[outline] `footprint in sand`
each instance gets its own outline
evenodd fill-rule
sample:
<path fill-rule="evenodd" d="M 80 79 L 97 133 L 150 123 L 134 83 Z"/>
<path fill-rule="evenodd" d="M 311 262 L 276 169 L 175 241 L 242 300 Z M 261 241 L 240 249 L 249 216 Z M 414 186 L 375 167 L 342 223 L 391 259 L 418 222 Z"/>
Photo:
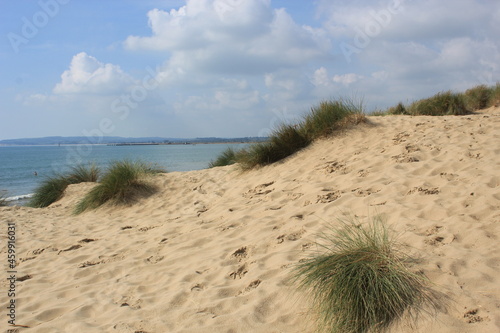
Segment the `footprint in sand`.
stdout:
<path fill-rule="evenodd" d="M 380 189 L 375 189 L 369 188 L 365 190 L 364 190 L 360 188 L 356 188 L 351 191 L 355 193 L 353 194 L 358 197 L 365 197 L 371 195 L 371 194 L 380 192 Z"/>
<path fill-rule="evenodd" d="M 33 278 L 33 276 L 29 274 L 27 275 L 25 275 L 21 277 L 15 278 L 17 279 L 15 280 L 20 282 L 28 280 Z"/>
<path fill-rule="evenodd" d="M 288 193 L 287 196 L 291 200 L 293 201 L 298 199 L 305 194 L 301 193 Z"/>
<path fill-rule="evenodd" d="M 96 265 L 101 264 L 104 262 L 102 261 L 87 261 L 83 263 L 82 263 L 77 267 L 82 268 L 93 266 Z"/>
<path fill-rule="evenodd" d="M 32 256 L 22 257 L 18 259 L 20 260 L 18 261 L 23 262 L 31 260 L 36 259 L 38 255 L 39 255 L 45 251 L 45 248 L 40 248 L 42 249 L 38 249 L 28 252 L 28 255 L 32 254 Z"/>
<path fill-rule="evenodd" d="M 82 245 L 74 245 L 66 249 L 62 250 L 61 250 L 57 253 L 60 254 L 62 252 L 72 251 L 78 249 L 82 247 Z"/>
<path fill-rule="evenodd" d="M 231 256 L 232 257 L 237 258 L 240 262 L 244 259 L 248 257 L 249 254 L 246 246 L 244 246 L 235 251 Z"/>
<path fill-rule="evenodd" d="M 88 243 L 96 241 L 96 239 L 85 238 L 85 239 L 80 240 L 79 243 Z"/>
<path fill-rule="evenodd" d="M 440 177 L 444 178 L 449 181 L 457 180 L 458 176 L 457 174 L 441 172 L 440 175 Z"/>
<path fill-rule="evenodd" d="M 248 273 L 248 263 L 247 265 L 246 263 L 241 266 L 235 271 L 229 274 L 229 276 L 233 279 L 239 278 L 240 279 Z"/>
<path fill-rule="evenodd" d="M 270 193 L 275 189 L 266 189 L 270 186 L 274 184 L 274 181 L 270 181 L 272 182 L 262 184 L 257 186 L 253 189 L 250 190 L 243 194 L 243 197 L 248 198 L 252 198 L 256 196 L 265 195 Z"/>
<path fill-rule="evenodd" d="M 149 226 L 147 227 L 142 227 L 138 229 L 138 231 L 145 232 L 158 227 L 159 226 Z"/>
<path fill-rule="evenodd" d="M 194 204 L 196 212 L 198 217 L 203 213 L 209 210 L 208 209 L 201 201 L 196 201 Z"/>
<path fill-rule="evenodd" d="M 207 194 L 206 190 L 205 190 L 201 187 L 204 185 L 200 185 L 196 187 L 192 190 L 194 191 L 198 191 L 201 194 Z"/>
<path fill-rule="evenodd" d="M 120 307 L 129 307 L 132 309 L 136 310 L 141 308 L 142 299 L 138 299 L 128 296 L 122 296 L 120 300 L 113 302 L 116 304 L 120 305 Z"/>
<path fill-rule="evenodd" d="M 407 155 L 406 153 L 403 153 L 398 155 L 392 156 L 392 160 L 393 159 L 398 163 L 414 163 L 419 162 L 419 159 L 415 157 Z"/>
<path fill-rule="evenodd" d="M 407 139 L 410 135 L 409 133 L 405 132 L 401 132 L 396 135 L 395 136 L 393 139 L 394 144 L 399 144 L 405 142 L 406 142 L 406 137 Z"/>
<path fill-rule="evenodd" d="M 437 234 L 442 231 L 443 227 L 439 225 L 435 225 L 425 231 L 425 235 L 429 237 L 424 242 L 432 246 L 438 246 L 445 245 L 449 244 L 457 239 L 455 235 L 450 234 L 442 236 Z"/>
<path fill-rule="evenodd" d="M 407 144 L 405 147 L 406 152 L 409 153 L 416 152 L 420 151 L 420 148 L 418 146 L 411 144 Z"/>
<path fill-rule="evenodd" d="M 432 195 L 439 194 L 440 192 L 439 188 L 435 187 L 431 188 L 423 187 L 414 187 L 414 188 L 407 192 L 407 195 L 418 193 L 425 195 Z"/>
<path fill-rule="evenodd" d="M 436 234 L 440 229 L 441 231 L 442 226 L 437 225 L 433 227 L 426 230 L 426 235 L 429 236 Z"/>
<path fill-rule="evenodd" d="M 474 323 L 481 322 L 485 319 L 477 314 L 479 311 L 479 309 L 475 308 L 477 309 L 473 309 L 466 312 L 465 313 L 463 316 L 466 322 L 470 324 Z M 487 319 L 489 318 L 487 317 L 485 318 Z"/>
<path fill-rule="evenodd" d="M 246 287 L 246 288 L 238 293 L 238 296 L 244 294 L 245 294 L 255 289 L 260 285 L 262 281 L 258 279 L 253 281 Z"/>
<path fill-rule="evenodd" d="M 330 173 L 339 172 L 342 174 L 347 174 L 348 172 L 347 168 L 345 163 L 338 161 L 328 161 L 330 162 L 326 162 L 322 167 L 323 170 L 324 168 L 325 173 L 329 174 Z"/>
<path fill-rule="evenodd" d="M 340 192 L 341 191 L 335 191 L 322 195 L 318 195 L 317 198 L 316 203 L 329 203 L 334 201 L 341 197 Z"/>
<path fill-rule="evenodd" d="M 443 243 L 444 237 L 439 236 L 435 236 L 435 237 L 430 238 L 432 239 L 425 240 L 425 244 L 426 243 L 433 246 L 444 245 Z"/>
<path fill-rule="evenodd" d="M 155 256 L 151 256 L 146 259 L 146 262 L 150 264 L 155 264 L 163 260 L 164 258 L 164 256 L 160 256 L 156 255 Z"/>
<path fill-rule="evenodd" d="M 203 284 L 194 284 L 196 285 L 192 286 L 190 290 L 193 291 L 201 291 L 206 288 L 204 286 Z"/>
<path fill-rule="evenodd" d="M 366 177 L 369 173 L 370 172 L 364 169 L 362 169 L 358 171 L 358 177 Z"/>
<path fill-rule="evenodd" d="M 42 249 L 38 249 L 31 252 L 35 255 L 38 255 L 44 252 L 45 249 L 43 247 Z"/>
<path fill-rule="evenodd" d="M 288 235 L 284 234 L 277 237 L 278 243 L 279 244 L 283 243 L 285 240 L 292 241 L 296 241 L 302 238 L 302 235 L 306 233 L 307 232 L 303 229 L 300 230 L 289 234 Z"/>

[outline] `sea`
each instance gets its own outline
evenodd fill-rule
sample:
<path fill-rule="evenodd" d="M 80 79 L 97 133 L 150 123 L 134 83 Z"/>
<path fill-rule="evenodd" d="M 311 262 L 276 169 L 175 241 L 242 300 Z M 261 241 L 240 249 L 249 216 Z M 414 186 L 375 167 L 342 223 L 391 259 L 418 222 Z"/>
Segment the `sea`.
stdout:
<path fill-rule="evenodd" d="M 123 146 L 101 145 L 72 145 L 50 146 L 0 146 L 0 195 L 4 197 L 9 205 L 25 205 L 38 185 L 45 179 L 59 174 L 63 174 L 76 165 L 94 163 L 104 171 L 111 162 L 122 160 L 141 161 L 162 167 L 168 171 L 184 171 L 199 170 L 207 168 L 209 163 L 225 150 L 230 147 L 236 150 L 248 147 L 246 143 L 196 144 L 162 145 L 137 145 Z"/>

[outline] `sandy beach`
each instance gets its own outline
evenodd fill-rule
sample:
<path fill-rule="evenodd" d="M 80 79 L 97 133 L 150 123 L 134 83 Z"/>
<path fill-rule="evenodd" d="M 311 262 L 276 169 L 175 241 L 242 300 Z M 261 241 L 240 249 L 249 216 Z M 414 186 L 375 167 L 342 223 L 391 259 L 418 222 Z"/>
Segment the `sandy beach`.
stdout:
<path fill-rule="evenodd" d="M 6 312 L 10 302 L 5 296 L 9 287 L 7 268 L 7 223 L 15 224 L 16 242 L 15 322 L 19 332 L 115 332 L 119 333 L 206 332 L 316 332 L 307 300 L 289 280 L 293 265 L 313 252 L 318 234 L 348 215 L 364 223 L 376 215 L 381 215 L 410 254 L 420 259 L 413 269 L 421 271 L 434 283 L 433 288 L 450 297 L 448 309 L 433 316 L 422 316 L 414 328 L 403 322 L 393 332 L 483 333 L 500 331 L 500 110 L 497 106 L 466 116 L 402 116 L 368 117 L 368 122 L 335 137 L 319 141 L 282 162 L 244 173 L 236 165 L 191 172 L 173 172 L 154 176 L 159 191 L 129 207 L 105 207 L 76 216 L 72 215 L 73 207 L 94 184 L 88 183 L 69 186 L 63 198 L 46 208 L 1 207 L 1 257 L 5 266 L 0 288 L 2 293 L 0 329 L 5 332 L 9 327 Z"/>

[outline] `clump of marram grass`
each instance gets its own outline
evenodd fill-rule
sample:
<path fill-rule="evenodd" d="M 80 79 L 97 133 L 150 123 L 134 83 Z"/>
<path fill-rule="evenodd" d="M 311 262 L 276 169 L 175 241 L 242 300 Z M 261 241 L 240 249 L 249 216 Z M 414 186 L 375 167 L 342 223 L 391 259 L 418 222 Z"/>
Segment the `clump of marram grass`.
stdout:
<path fill-rule="evenodd" d="M 310 144 L 310 140 L 298 126 L 288 125 L 282 125 L 271 134 L 268 141 L 254 144 L 244 151 L 239 154 L 239 161 L 244 169 L 249 169 L 257 166 L 261 166 L 271 164 L 281 160 L 304 148 Z"/>
<path fill-rule="evenodd" d="M 407 115 L 408 113 L 408 112 L 402 101 L 395 106 L 389 108 L 386 112 L 391 115 Z"/>
<path fill-rule="evenodd" d="M 87 166 L 83 165 L 74 166 L 68 174 L 61 174 L 49 177 L 43 180 L 41 184 L 36 188 L 33 196 L 27 205 L 35 208 L 41 208 L 46 207 L 62 198 L 63 195 L 67 187 L 72 184 L 76 184 L 84 182 L 97 182 L 100 172 L 99 168 L 94 163 Z"/>
<path fill-rule="evenodd" d="M 245 169 L 249 169 L 274 163 L 287 157 L 306 147 L 315 140 L 331 135 L 336 132 L 358 123 L 364 121 L 364 117 L 362 103 L 356 103 L 352 101 L 342 99 L 335 101 L 324 101 L 317 106 L 312 108 L 310 113 L 305 116 L 302 122 L 295 125 L 289 124 L 283 124 L 271 133 L 268 141 L 255 144 L 237 154 L 236 161 Z"/>
<path fill-rule="evenodd" d="M 35 208 L 41 208 L 46 207 L 62 198 L 64 192 L 69 184 L 67 178 L 61 175 L 57 176 L 48 177 L 42 181 L 42 182 L 35 190 L 33 197 L 29 200 L 28 206 Z"/>
<path fill-rule="evenodd" d="M 493 106 L 497 107 L 500 106 L 500 83 L 496 83 L 496 85 L 495 86 L 490 88 L 490 94 L 489 101 L 487 106 L 489 107 Z"/>
<path fill-rule="evenodd" d="M 322 236 L 323 242 L 320 246 L 324 251 L 309 258 L 298 264 L 293 273 L 293 280 L 311 296 L 314 314 L 318 320 L 318 326 L 320 330 L 346 333 L 383 332 L 404 317 L 415 321 L 419 313 L 430 310 L 437 310 L 440 304 L 439 295 L 427 286 L 427 280 L 423 275 L 412 272 L 408 267 L 411 258 L 399 251 L 395 242 L 389 235 L 388 230 L 379 219 L 375 219 L 371 224 L 364 226 L 351 222 L 342 224 L 340 228 L 332 230 L 332 234 Z"/>
<path fill-rule="evenodd" d="M 99 178 L 101 172 L 98 166 L 92 163 L 87 166 L 83 165 L 78 165 L 71 168 L 71 172 L 66 176 L 67 179 L 70 184 L 76 184 L 84 182 L 97 182 Z"/>
<path fill-rule="evenodd" d="M 165 171 L 151 166 L 139 161 L 134 162 L 128 161 L 114 161 L 110 166 L 108 170 L 103 176 L 99 184 L 90 191 L 77 205 L 74 211 L 75 214 L 79 214 L 89 209 L 95 209 L 108 202 L 115 204 L 128 204 L 134 201 L 140 196 L 150 195 L 155 191 L 155 187 L 147 181 L 145 176 Z"/>
<path fill-rule="evenodd" d="M 304 118 L 304 122 L 298 127 L 311 142 L 319 138 L 328 136 L 339 130 L 349 126 L 350 123 L 358 123 L 364 120 L 363 113 L 363 107 L 362 102 L 356 102 L 352 100 L 344 99 L 340 99 L 335 101 L 323 101 L 317 107 L 313 107 L 309 113 Z"/>
<path fill-rule="evenodd" d="M 465 96 L 467 107 L 471 110 L 478 110 L 486 108 L 488 106 L 493 90 L 485 85 L 480 85 L 469 89 L 465 91 Z"/>
<path fill-rule="evenodd" d="M 223 151 L 216 159 L 211 161 L 208 166 L 209 168 L 213 168 L 215 167 L 231 165 L 237 162 L 237 151 L 230 147 L 229 147 Z"/>
<path fill-rule="evenodd" d="M 408 114 L 416 116 L 417 115 L 441 116 L 444 115 L 463 115 L 470 114 L 471 111 L 467 107 L 465 101 L 465 95 L 448 91 L 439 93 L 429 98 L 416 101 L 411 104 L 408 108 Z"/>

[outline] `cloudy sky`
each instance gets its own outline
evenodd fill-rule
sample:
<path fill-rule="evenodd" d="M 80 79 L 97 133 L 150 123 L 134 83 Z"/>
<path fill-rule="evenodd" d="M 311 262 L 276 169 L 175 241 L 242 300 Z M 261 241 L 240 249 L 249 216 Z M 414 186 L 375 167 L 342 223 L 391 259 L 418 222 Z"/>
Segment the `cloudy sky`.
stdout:
<path fill-rule="evenodd" d="M 48 136 L 110 135 L 114 136 L 219 137 L 262 136 L 281 122 L 293 122 L 321 100 L 342 97 L 363 98 L 367 112 L 429 96 L 444 90 L 462 91 L 477 84 L 491 85 L 500 80 L 500 3 L 496 0 L 316 0 L 109 0 L 0 1 L 0 139 Z"/>

